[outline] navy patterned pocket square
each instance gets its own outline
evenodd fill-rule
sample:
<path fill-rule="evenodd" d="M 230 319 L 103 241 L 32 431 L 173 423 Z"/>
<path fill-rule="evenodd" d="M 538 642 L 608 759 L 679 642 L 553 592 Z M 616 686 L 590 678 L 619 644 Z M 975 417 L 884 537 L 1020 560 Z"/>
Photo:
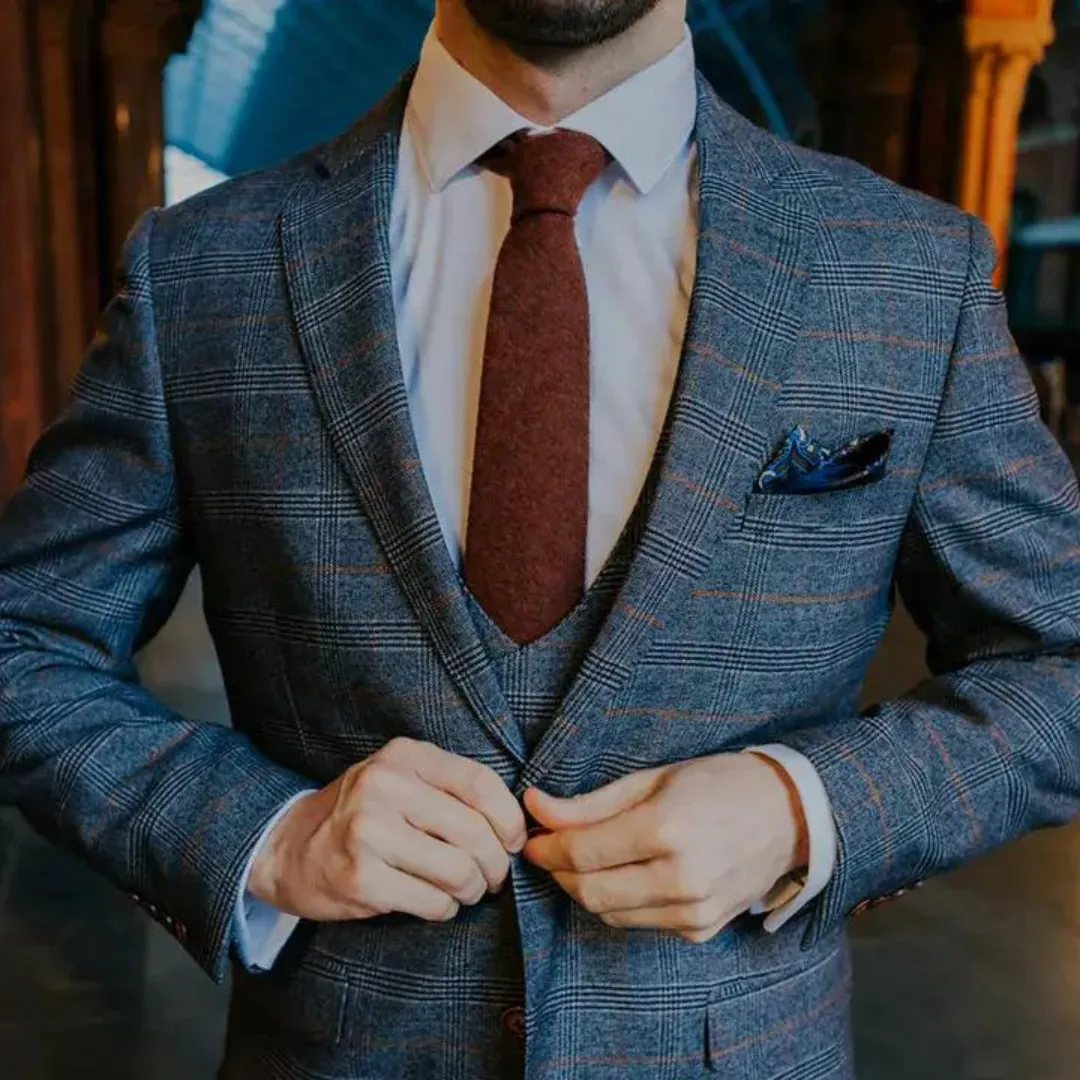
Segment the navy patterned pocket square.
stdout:
<path fill-rule="evenodd" d="M 814 439 L 803 427 L 798 426 L 788 435 L 779 451 L 758 479 L 755 491 L 764 494 L 813 494 L 850 488 L 877 481 L 884 475 L 894 432 L 890 429 L 859 436 L 836 451 L 829 450 Z"/>

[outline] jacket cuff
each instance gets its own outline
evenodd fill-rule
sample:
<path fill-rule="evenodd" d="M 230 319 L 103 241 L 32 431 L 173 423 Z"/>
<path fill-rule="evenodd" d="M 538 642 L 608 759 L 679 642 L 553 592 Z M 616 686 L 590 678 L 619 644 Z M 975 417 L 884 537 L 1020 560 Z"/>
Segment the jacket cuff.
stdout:
<path fill-rule="evenodd" d="M 862 721 L 854 737 L 843 743 L 831 729 L 809 728 L 790 733 L 786 738 L 814 767 L 830 799 L 836 830 L 837 849 L 835 873 L 816 903 L 802 943 L 804 949 L 811 949 L 865 905 L 884 902 L 920 884 L 920 871 L 928 845 L 928 815 L 912 811 L 923 804 L 897 749 L 889 740 L 873 737 L 873 726 Z"/>

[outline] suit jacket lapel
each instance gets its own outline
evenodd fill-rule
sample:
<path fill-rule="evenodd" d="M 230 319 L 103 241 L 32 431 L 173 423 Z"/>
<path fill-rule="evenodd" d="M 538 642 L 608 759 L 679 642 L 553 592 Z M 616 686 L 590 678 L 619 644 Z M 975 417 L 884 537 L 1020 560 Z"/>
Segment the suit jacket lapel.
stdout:
<path fill-rule="evenodd" d="M 753 150 L 761 135 L 719 101 L 702 81 L 697 128 L 699 236 L 697 270 L 678 377 L 664 438 L 655 465 L 657 482 L 644 533 L 613 612 L 601 630 L 555 721 L 536 748 L 520 784 L 521 790 L 551 771 L 574 739 L 575 757 L 589 755 L 579 740 L 603 742 L 606 736 L 601 714 L 664 624 L 665 610 L 681 601 L 713 558 L 720 535 L 737 517 L 777 437 L 771 423 L 773 404 L 792 362 L 817 235 L 814 221 Z"/>
<path fill-rule="evenodd" d="M 410 79 L 406 79 L 383 104 L 328 150 L 298 187 L 283 214 L 282 233 L 286 275 L 300 345 L 330 438 L 401 586 L 451 676 L 493 739 L 521 761 L 526 750 L 468 610 L 459 575 L 449 556 L 421 466 L 402 375 L 393 305 L 388 232 L 401 128 Z"/>

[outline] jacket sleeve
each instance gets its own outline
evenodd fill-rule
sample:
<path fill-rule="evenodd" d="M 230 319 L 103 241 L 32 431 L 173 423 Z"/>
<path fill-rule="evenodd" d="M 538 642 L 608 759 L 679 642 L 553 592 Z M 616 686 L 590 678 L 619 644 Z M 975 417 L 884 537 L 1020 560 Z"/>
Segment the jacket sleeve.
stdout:
<path fill-rule="evenodd" d="M 136 225 L 125 247 L 119 293 L 107 309 L 62 417 L 47 430 L 33 451 L 25 480 L 0 515 L 0 805 L 15 804 L 41 833 L 78 854 L 150 910 L 218 982 L 226 976 L 238 887 L 252 847 L 281 804 L 311 785 L 266 758 L 245 738 L 228 728 L 188 721 L 167 709 L 139 684 L 132 656 L 164 624 L 195 561 L 183 522 L 156 343 L 149 251 L 157 216 L 151 211 Z"/>
<path fill-rule="evenodd" d="M 995 248 L 984 227 L 972 219 L 971 258 L 943 400 L 897 565 L 897 583 L 904 602 L 927 637 L 931 678 L 905 697 L 875 707 L 860 717 L 796 733 L 786 740 L 814 763 L 830 796 L 840 847 L 834 878 L 815 906 L 804 942 L 809 948 L 855 908 L 904 889 L 1038 827 L 1065 823 L 1080 810 L 1080 502 L 1074 470 L 1039 417 L 1037 397 L 1009 332 L 1003 296 L 991 286 Z"/>

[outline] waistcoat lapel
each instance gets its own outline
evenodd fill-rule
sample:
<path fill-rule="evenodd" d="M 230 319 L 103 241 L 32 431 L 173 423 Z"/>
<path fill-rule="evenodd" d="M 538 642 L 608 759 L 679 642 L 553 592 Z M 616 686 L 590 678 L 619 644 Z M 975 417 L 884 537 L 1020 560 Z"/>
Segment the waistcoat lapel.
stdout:
<path fill-rule="evenodd" d="M 579 762 L 605 740 L 603 712 L 664 624 L 665 612 L 679 603 L 712 560 L 725 528 L 737 519 L 778 434 L 771 423 L 773 405 L 793 361 L 817 236 L 815 220 L 804 211 L 800 198 L 776 183 L 776 171 L 754 153 L 762 134 L 720 102 L 700 79 L 697 127 L 699 240 L 696 276 L 678 376 L 666 428 L 654 465 L 656 487 L 643 535 L 614 608 L 594 642 L 556 718 L 536 748 L 520 785 L 522 790 L 551 772 L 572 744 Z"/>
<path fill-rule="evenodd" d="M 327 152 L 293 194 L 283 215 L 282 239 L 288 288 L 300 346 L 329 436 L 400 585 L 448 671 L 492 739 L 521 762 L 526 749 L 469 612 L 459 575 L 447 551 L 422 468 L 410 416 L 398 349 L 390 267 L 389 226 L 400 136 L 410 77 L 406 79 L 387 100 Z"/>

